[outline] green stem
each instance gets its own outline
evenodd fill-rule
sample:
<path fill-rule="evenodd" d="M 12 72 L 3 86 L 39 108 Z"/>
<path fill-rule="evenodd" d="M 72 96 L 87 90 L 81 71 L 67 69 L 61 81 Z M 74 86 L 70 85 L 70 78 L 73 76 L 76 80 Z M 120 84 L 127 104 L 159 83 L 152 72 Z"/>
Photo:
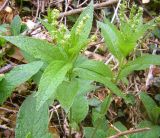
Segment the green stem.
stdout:
<path fill-rule="evenodd" d="M 92 132 L 91 138 L 95 138 L 94 137 L 98 129 L 98 127 L 99 127 L 101 122 L 99 120 L 98 122 L 93 133 Z"/>
<path fill-rule="evenodd" d="M 119 68 L 118 73 L 115 79 L 114 83 L 117 84 L 117 81 L 118 83 L 120 73 L 124 64 L 125 59 L 123 58 L 119 65 Z"/>
<path fill-rule="evenodd" d="M 117 83 L 119 79 L 119 75 L 124 64 L 124 60 L 125 61 L 123 58 L 119 65 L 119 70 L 117 75 L 114 81 L 114 84 L 118 84 Z M 101 122 L 99 121 L 96 126 L 94 131 L 91 136 L 91 138 L 94 138 L 95 135 Z M 113 92 L 112 93 L 111 91 L 110 96 L 112 96 Z"/>

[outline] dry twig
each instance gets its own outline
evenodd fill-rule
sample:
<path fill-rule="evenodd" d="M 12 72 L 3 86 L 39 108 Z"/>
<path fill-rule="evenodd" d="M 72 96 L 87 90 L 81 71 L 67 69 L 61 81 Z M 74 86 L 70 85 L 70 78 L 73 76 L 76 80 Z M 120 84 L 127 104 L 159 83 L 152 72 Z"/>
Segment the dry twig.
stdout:
<path fill-rule="evenodd" d="M 10 0 L 5 0 L 5 1 L 1 7 L 0 6 L 0 11 L 4 10 L 3 9 L 9 1 Z"/>
<path fill-rule="evenodd" d="M 13 132 L 15 130 L 11 128 L 10 128 L 5 125 L 0 125 L 0 126 L 1 129 L 5 129 L 9 130 Z"/>
<path fill-rule="evenodd" d="M 0 110 L 2 110 L 13 113 L 17 113 L 19 111 L 8 109 L 9 108 L 0 107 Z"/>
<path fill-rule="evenodd" d="M 9 64 L 1 68 L 0 69 L 0 74 L 6 73 L 7 72 L 11 70 L 14 66 L 11 64 Z"/>
<path fill-rule="evenodd" d="M 108 1 L 96 4 L 94 4 L 94 9 L 102 8 L 116 3 L 119 1 L 117 0 L 108 0 Z M 81 12 L 86 8 L 78 8 L 80 9 L 69 10 L 71 11 L 61 13 L 59 17 L 60 19 L 62 17 L 71 15 L 76 14 Z"/>
<path fill-rule="evenodd" d="M 139 128 L 141 129 L 128 130 L 121 132 L 113 136 L 109 137 L 110 138 L 120 138 L 118 137 L 122 136 L 135 133 L 146 131 L 150 130 L 150 128 Z"/>

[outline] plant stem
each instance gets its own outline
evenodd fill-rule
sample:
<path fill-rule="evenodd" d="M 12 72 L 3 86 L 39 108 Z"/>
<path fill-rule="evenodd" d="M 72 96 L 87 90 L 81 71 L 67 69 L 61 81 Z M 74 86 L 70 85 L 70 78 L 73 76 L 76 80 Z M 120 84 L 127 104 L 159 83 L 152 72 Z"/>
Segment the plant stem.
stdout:
<path fill-rule="evenodd" d="M 119 75 L 124 64 L 124 59 L 122 59 L 122 61 L 120 63 L 119 70 L 117 75 L 114 81 L 114 84 L 118 84 L 117 83 L 119 79 Z M 95 135 L 101 122 L 99 121 L 96 126 L 94 131 L 91 136 L 91 138 L 94 138 Z M 110 96 L 112 96 L 113 92 L 110 92 Z M 105 114 L 104 113 L 104 115 L 105 115 Z"/>
<path fill-rule="evenodd" d="M 115 79 L 114 83 L 117 84 L 118 80 L 119 80 L 119 76 L 123 66 L 124 66 L 124 63 L 125 59 L 123 58 L 119 65 L 118 73 Z"/>
<path fill-rule="evenodd" d="M 95 128 L 94 132 L 92 133 L 91 138 L 95 138 L 94 137 L 98 129 L 98 127 L 99 127 L 101 122 L 99 121 Z"/>

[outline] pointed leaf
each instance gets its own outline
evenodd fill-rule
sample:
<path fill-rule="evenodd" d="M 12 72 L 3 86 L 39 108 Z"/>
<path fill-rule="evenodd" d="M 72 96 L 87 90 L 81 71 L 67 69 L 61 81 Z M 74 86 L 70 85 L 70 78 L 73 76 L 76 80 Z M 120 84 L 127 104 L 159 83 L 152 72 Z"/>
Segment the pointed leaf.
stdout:
<path fill-rule="evenodd" d="M 41 59 L 48 62 L 48 63 L 53 61 L 54 60 L 59 60 L 64 59 L 64 58 L 60 51 L 58 47 L 53 46 L 52 44 L 47 42 L 48 41 L 33 38 L 24 36 L 0 36 L 1 37 L 18 47 L 22 50 L 28 53 L 35 58 L 40 59 Z"/>
<path fill-rule="evenodd" d="M 160 56 L 158 55 L 144 55 L 140 57 L 135 59 L 135 60 L 128 62 L 122 69 L 119 75 L 119 79 L 126 77 L 126 76 L 135 70 L 143 70 L 147 68 L 151 65 L 153 64 L 154 65 L 160 65 Z"/>
<path fill-rule="evenodd" d="M 17 15 L 16 15 L 11 23 L 11 31 L 12 35 L 14 35 L 15 36 L 20 34 L 21 28 L 21 18 Z"/>
<path fill-rule="evenodd" d="M 86 42 L 90 33 L 92 25 L 93 17 L 93 1 L 91 1 L 91 2 L 88 6 L 81 14 L 74 25 L 71 30 L 71 42 L 74 47 L 74 51 L 75 49 L 78 53 L 80 49 L 81 50 L 82 47 Z M 79 28 L 80 26 L 81 33 L 79 34 L 77 34 L 77 28 Z M 87 18 L 83 23 L 83 21 L 86 16 Z"/>
<path fill-rule="evenodd" d="M 74 99 L 76 95 L 78 92 L 78 81 L 75 79 L 70 82 L 64 81 L 63 81 L 61 85 L 60 84 L 57 90 L 56 95 L 57 100 L 58 100 L 65 111 L 68 112 L 74 101 Z M 66 99 L 67 97 L 67 101 Z"/>
<path fill-rule="evenodd" d="M 140 95 L 140 97 L 147 112 L 150 119 L 155 123 L 157 123 L 157 121 L 159 117 L 160 113 L 160 109 L 159 108 L 153 99 L 145 93 L 143 92 L 141 92 Z"/>
<path fill-rule="evenodd" d="M 76 97 L 73 104 L 71 108 L 72 119 L 71 122 L 73 122 L 80 123 L 83 119 L 84 121 L 84 119 L 88 113 L 89 107 L 87 99 L 85 96 L 76 96 Z"/>
<path fill-rule="evenodd" d="M 106 24 L 102 23 L 103 22 L 98 22 L 98 26 L 100 27 L 102 35 L 103 36 L 108 49 L 109 49 L 110 53 L 111 52 L 120 62 L 123 57 L 123 55 L 120 50 L 120 46 L 122 42 L 121 41 L 123 40 L 120 33 L 115 26 L 108 21 L 106 21 Z"/>
<path fill-rule="evenodd" d="M 98 61 L 85 59 L 80 62 L 78 62 L 78 63 L 75 67 L 86 69 L 97 73 L 105 77 L 107 77 L 112 78 L 113 76 L 111 69 L 106 65 L 102 62 L 100 61 Z"/>
<path fill-rule="evenodd" d="M 16 87 L 22 83 L 23 83 L 29 79 L 35 74 L 39 71 L 43 64 L 43 62 L 37 61 L 33 62 L 32 62 L 28 64 L 22 65 L 20 65 L 11 70 L 10 72 L 6 74 L 2 81 L 0 83 L 0 104 L 1 104 L 10 96 L 12 92 Z"/>
<path fill-rule="evenodd" d="M 99 82 L 103 84 L 113 92 L 113 93 L 122 98 L 124 98 L 125 101 L 128 102 L 128 100 L 124 93 L 122 92 L 121 92 L 117 86 L 111 81 L 111 79 L 104 77 L 101 75 L 95 72 L 85 69 L 79 68 L 75 68 L 74 70 L 75 74 L 76 74 L 81 78 L 95 81 Z"/>
<path fill-rule="evenodd" d="M 107 112 L 112 101 L 112 98 L 110 93 L 104 100 L 101 105 L 100 112 L 101 115 L 105 115 Z"/>
<path fill-rule="evenodd" d="M 53 61 L 53 62 L 49 64 L 47 68 L 45 70 L 41 78 L 38 91 L 36 95 L 37 97 L 37 109 L 39 109 L 46 101 L 50 99 L 51 100 L 53 101 L 55 96 L 55 92 L 56 92 L 58 86 L 61 84 L 65 77 L 67 72 L 71 69 L 72 65 L 73 64 L 62 62 L 64 61 Z"/>
<path fill-rule="evenodd" d="M 35 99 L 34 95 L 30 95 L 32 96 L 27 97 L 27 99 L 25 100 L 20 108 L 20 110 L 17 117 L 17 121 L 15 133 L 16 138 L 27 138 L 25 137 L 34 138 L 49 138 L 53 137 L 48 132 L 49 116 L 48 105 L 45 103 L 37 112 L 36 107 L 36 97 Z"/>

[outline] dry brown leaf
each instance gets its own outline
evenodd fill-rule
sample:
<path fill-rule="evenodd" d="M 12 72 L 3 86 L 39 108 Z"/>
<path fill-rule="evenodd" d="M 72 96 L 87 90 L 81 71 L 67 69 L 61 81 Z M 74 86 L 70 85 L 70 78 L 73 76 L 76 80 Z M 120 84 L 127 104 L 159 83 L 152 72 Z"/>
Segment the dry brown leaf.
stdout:
<path fill-rule="evenodd" d="M 24 58 L 21 52 L 18 48 L 14 47 L 14 54 L 8 56 L 11 57 L 17 60 L 22 62 L 27 63 L 27 62 Z"/>
<path fill-rule="evenodd" d="M 49 132 L 54 135 L 54 138 L 60 138 L 60 137 L 57 130 L 53 125 L 52 127 L 50 123 L 49 128 Z"/>

